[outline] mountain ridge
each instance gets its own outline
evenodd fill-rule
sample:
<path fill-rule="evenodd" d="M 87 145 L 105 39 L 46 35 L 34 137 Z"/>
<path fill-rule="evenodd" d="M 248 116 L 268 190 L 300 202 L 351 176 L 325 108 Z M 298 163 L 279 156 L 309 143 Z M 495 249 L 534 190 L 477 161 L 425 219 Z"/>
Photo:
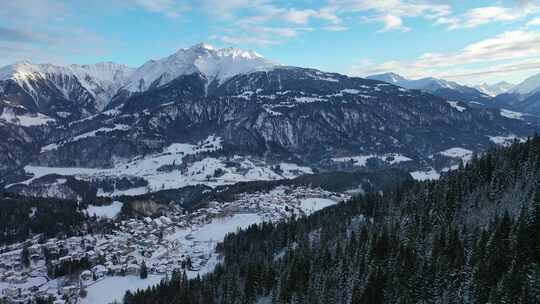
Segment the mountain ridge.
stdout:
<path fill-rule="evenodd" d="M 240 179 L 238 172 L 251 173 L 241 168 L 247 164 L 238 160 L 232 168 L 225 165 L 236 162 L 226 158 L 248 159 L 254 170 L 262 170 L 252 178 L 263 178 L 280 175 L 267 168 L 284 163 L 320 170 L 368 170 L 379 167 L 403 167 L 409 170 L 440 171 L 458 165 L 461 157 L 445 157 L 444 151 L 457 147 L 468 154 L 532 134 L 539 123 L 520 113 L 503 112 L 497 109 L 475 108 L 458 99 L 439 97 L 424 91 L 407 89 L 381 81 L 325 72 L 314 69 L 278 65 L 268 62 L 256 53 L 228 48 L 217 50 L 205 45 L 197 45 L 166 57 L 163 62 L 150 61 L 145 68 L 155 69 L 143 86 L 144 91 L 134 92 L 121 88 L 101 111 L 96 99 L 73 74 L 49 75 L 35 79 L 28 77 L 28 85 L 37 90 L 38 103 L 13 79 L 0 80 L 0 128 L 5 128 L 8 140 L 0 145 L 7 155 L 2 172 L 18 172 L 18 179 L 5 180 L 4 184 L 28 180 L 27 174 L 32 174 L 33 167 L 60 174 L 57 168 L 93 168 L 98 176 L 106 169 L 124 173 L 131 162 L 149 155 L 157 156 L 176 144 L 191 145 L 213 139 L 221 149 L 194 156 L 179 157 L 174 164 L 163 164 L 167 169 L 155 167 L 145 169 L 154 180 L 152 191 L 161 186 L 159 179 L 165 174 L 179 174 L 173 180 L 189 179 L 186 172 L 194 175 L 187 183 L 205 183 L 204 176 L 213 176 L 212 167 Z M 160 66 L 172 60 L 182 67 L 163 79 Z M 224 73 L 221 69 L 238 60 L 249 63 Z M 33 147 L 22 151 L 11 145 L 10 141 Z M 105 63 L 101 68 L 109 72 L 115 72 L 116 66 Z M 123 80 L 127 78 L 129 70 L 116 78 Z M 108 73 L 102 79 L 114 79 L 114 73 Z M 209 65 L 195 65 L 200 58 Z M 224 61 L 211 61 L 224 55 Z M 189 166 L 201 166 L 198 170 Z"/>

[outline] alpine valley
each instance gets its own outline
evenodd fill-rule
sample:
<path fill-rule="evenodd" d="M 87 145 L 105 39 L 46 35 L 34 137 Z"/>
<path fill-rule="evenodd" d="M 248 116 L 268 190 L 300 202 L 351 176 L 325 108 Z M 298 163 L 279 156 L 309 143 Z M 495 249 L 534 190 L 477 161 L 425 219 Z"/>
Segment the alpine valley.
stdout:
<path fill-rule="evenodd" d="M 60 66 L 20 62 L 0 69 L 0 178 L 0 185 L 11 191 L 28 194 L 43 193 L 43 184 L 61 183 L 63 176 L 72 176 L 87 183 L 102 195 L 138 194 L 199 184 L 214 186 L 242 181 L 282 179 L 316 171 L 357 170 L 391 167 L 401 168 L 420 176 L 437 176 L 471 157 L 474 153 L 533 134 L 540 124 L 536 116 L 503 108 L 477 105 L 489 103 L 491 97 L 475 89 L 436 79 L 408 81 L 398 75 L 391 74 L 360 78 L 306 68 L 278 65 L 253 52 L 231 48 L 217 49 L 205 44 L 198 44 L 158 60 L 150 60 L 137 69 L 109 62 L 87 65 Z M 55 188 L 59 191 L 46 195 L 75 198 L 81 195 L 65 184 Z M 121 187 L 114 186 L 120 178 L 125 180 Z"/>
<path fill-rule="evenodd" d="M 198 44 L 135 68 L 109 62 L 86 65 L 35 64 L 25 61 L 0 68 L 0 296 L 0 303 L 125 303 L 325 304 L 330 303 L 535 303 L 540 297 L 540 256 L 537 245 L 540 228 L 540 137 L 540 76 L 534 76 L 515 86 L 503 82 L 474 88 L 438 78 L 408 79 L 391 72 L 362 78 L 275 63 L 252 51 Z"/>

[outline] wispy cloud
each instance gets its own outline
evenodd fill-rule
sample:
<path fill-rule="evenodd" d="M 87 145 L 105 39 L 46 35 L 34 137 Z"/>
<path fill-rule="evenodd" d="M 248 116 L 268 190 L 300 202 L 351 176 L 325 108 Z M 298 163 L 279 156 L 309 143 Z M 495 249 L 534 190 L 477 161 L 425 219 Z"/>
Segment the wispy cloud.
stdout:
<path fill-rule="evenodd" d="M 403 74 L 412 78 L 432 76 L 451 78 L 466 77 L 478 77 L 508 71 L 519 71 L 530 69 L 530 65 L 523 63 L 540 62 L 540 31 L 532 31 L 519 30 L 505 32 L 491 38 L 482 40 L 468 45 L 459 51 L 450 53 L 424 53 L 411 62 L 406 62 L 391 60 L 378 64 L 364 62 L 354 65 L 351 69 L 351 73 L 357 75 L 366 75 L 391 71 Z M 488 66 L 483 68 L 476 65 L 483 65 Z M 501 61 L 506 61 L 502 66 Z"/>
<path fill-rule="evenodd" d="M 349 30 L 349 27 L 341 25 L 327 25 L 329 26 L 324 26 L 323 29 L 327 31 L 340 32 L 346 31 Z"/>
<path fill-rule="evenodd" d="M 42 33 L 33 32 L 17 29 L 8 28 L 4 27 L 0 27 L 0 41 L 17 42 L 31 42 L 44 43 L 50 41 L 50 38 L 46 34 Z"/>
<path fill-rule="evenodd" d="M 497 6 L 478 7 L 470 9 L 461 15 L 460 16 L 444 17 L 437 18 L 437 23 L 440 24 L 447 25 L 450 30 L 461 28 L 474 28 L 483 25 L 496 22 L 511 22 L 519 20 L 536 13 L 540 11 L 540 7 L 535 4 L 532 1 L 527 3 L 523 2 L 518 5 L 509 7 Z"/>
<path fill-rule="evenodd" d="M 383 24 L 381 31 L 389 31 L 393 30 L 408 31 L 411 29 L 405 24 L 404 19 L 413 17 L 422 18 L 430 20 L 435 20 L 451 14 L 452 10 L 450 6 L 445 4 L 441 4 L 429 1 L 401 0 L 381 0 L 377 1 L 361 0 L 330 0 L 328 7 L 332 7 L 332 9 L 340 14 L 362 13 L 362 19 L 366 21 L 373 22 L 377 21 Z M 365 14 L 371 14 L 366 16 Z"/>
<path fill-rule="evenodd" d="M 171 18 L 177 18 L 186 12 L 190 10 L 191 6 L 184 1 L 170 0 L 132 0 L 133 4 L 141 8 L 154 13 L 158 13 Z"/>

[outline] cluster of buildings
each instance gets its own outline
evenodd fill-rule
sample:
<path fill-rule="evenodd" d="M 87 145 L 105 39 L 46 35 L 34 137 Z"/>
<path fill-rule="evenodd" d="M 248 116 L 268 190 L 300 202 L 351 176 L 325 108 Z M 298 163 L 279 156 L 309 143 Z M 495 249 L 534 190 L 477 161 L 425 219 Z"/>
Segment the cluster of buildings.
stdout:
<path fill-rule="evenodd" d="M 213 266 L 207 263 L 216 256 L 215 245 L 224 238 L 219 232 L 212 238 L 213 230 L 222 230 L 218 227 L 207 228 L 221 220 L 225 228 L 234 233 L 237 227 L 225 227 L 231 223 L 222 220 L 240 214 L 252 214 L 262 221 L 276 221 L 294 214 L 309 214 L 313 209 L 306 209 L 304 202 L 308 199 L 313 198 L 336 202 L 347 198 L 345 195 L 306 187 L 279 187 L 269 192 L 243 193 L 233 202 L 210 202 L 208 207 L 187 214 L 173 207 L 165 214 L 154 218 L 146 217 L 114 221 L 115 228 L 111 234 L 91 234 L 63 239 L 50 238 L 45 240 L 35 237 L 24 242 L 10 245 L 0 248 L 0 299 L 4 299 L 9 303 L 30 303 L 37 297 L 54 298 L 56 303 L 78 303 L 88 288 L 100 281 L 119 276 L 139 276 L 143 266 L 149 274 L 168 276 L 174 269 L 181 269 L 192 272 L 212 271 Z M 29 264 L 22 260 L 23 247 L 27 249 Z M 63 271 L 58 277 L 53 273 L 55 269 Z"/>

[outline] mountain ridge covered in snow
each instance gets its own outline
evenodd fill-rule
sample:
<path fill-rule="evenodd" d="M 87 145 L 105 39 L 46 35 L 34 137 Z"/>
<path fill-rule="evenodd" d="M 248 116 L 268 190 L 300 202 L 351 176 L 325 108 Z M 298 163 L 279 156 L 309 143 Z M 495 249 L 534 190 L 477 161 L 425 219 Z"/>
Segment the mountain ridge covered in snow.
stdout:
<path fill-rule="evenodd" d="M 227 48 L 217 49 L 207 44 L 201 43 L 188 48 L 183 48 L 171 55 L 157 60 L 149 60 L 138 68 L 134 68 L 112 62 L 104 62 L 82 65 L 73 64 L 69 65 L 35 64 L 28 61 L 22 61 L 9 65 L 0 68 L 0 81 L 13 80 L 23 88 L 35 100 L 39 99 L 35 81 L 50 80 L 67 98 L 73 85 L 66 82 L 65 79 L 70 78 L 75 80 L 95 98 L 98 110 L 102 110 L 120 90 L 126 90 L 130 92 L 139 92 L 164 85 L 180 76 L 199 72 L 207 77 L 209 83 L 215 80 L 220 83 L 236 75 L 273 67 L 278 65 L 265 59 L 259 54 L 253 51 L 234 48 Z"/>
<path fill-rule="evenodd" d="M 514 86 L 514 85 L 505 81 L 503 81 L 496 83 L 492 84 L 484 83 L 474 87 L 477 89 L 481 92 L 490 96 L 494 97 L 500 94 L 501 94 L 505 93 L 511 90 Z"/>

